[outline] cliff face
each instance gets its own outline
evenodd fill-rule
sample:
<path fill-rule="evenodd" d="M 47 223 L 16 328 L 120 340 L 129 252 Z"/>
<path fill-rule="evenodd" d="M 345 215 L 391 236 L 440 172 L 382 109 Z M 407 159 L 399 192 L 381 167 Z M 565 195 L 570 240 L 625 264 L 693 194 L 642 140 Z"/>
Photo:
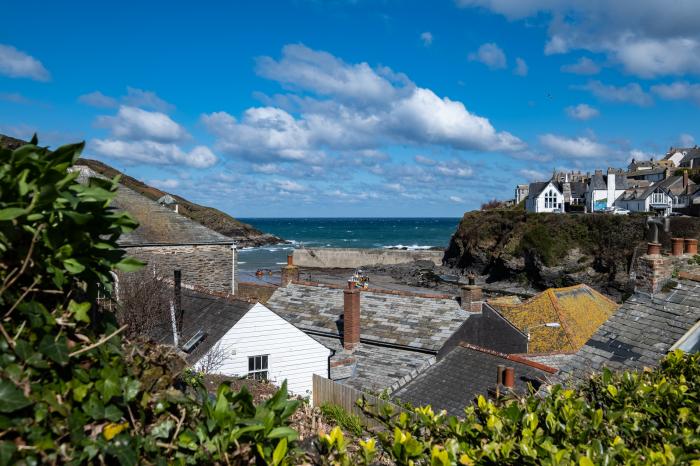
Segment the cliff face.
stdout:
<path fill-rule="evenodd" d="M 628 216 L 595 214 L 584 215 L 530 214 L 521 211 L 496 210 L 469 212 L 465 214 L 446 251 L 444 261 L 447 266 L 486 275 L 489 282 L 508 280 L 527 282 L 539 288 L 556 287 L 585 283 L 613 296 L 619 297 L 630 291 L 629 276 L 630 267 L 635 257 L 645 252 L 646 236 L 645 223 L 646 217 L 639 215 Z M 670 236 L 697 238 L 700 234 L 700 219 L 693 217 L 673 217 L 671 221 L 670 235 L 660 232 L 661 241 L 669 248 Z"/>

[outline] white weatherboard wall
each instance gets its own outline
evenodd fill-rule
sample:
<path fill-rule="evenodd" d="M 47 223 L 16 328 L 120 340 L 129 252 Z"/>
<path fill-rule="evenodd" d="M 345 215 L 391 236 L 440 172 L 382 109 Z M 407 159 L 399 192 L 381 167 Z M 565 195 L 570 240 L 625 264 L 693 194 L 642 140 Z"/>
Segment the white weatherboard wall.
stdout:
<path fill-rule="evenodd" d="M 331 351 L 327 348 L 258 302 L 219 340 L 220 349 L 228 354 L 223 366 L 216 372 L 231 376 L 244 376 L 248 374 L 248 356 L 268 355 L 268 379 L 279 386 L 286 379 L 288 383 L 288 390 L 295 394 L 304 396 L 311 393 L 313 373 L 328 378 L 328 361 Z"/>

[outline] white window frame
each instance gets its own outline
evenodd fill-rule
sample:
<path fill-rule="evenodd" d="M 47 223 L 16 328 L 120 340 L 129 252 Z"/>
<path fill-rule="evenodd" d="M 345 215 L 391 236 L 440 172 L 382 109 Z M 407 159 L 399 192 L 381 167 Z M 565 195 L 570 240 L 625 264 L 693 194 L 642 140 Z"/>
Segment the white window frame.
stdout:
<path fill-rule="evenodd" d="M 269 354 L 264 354 L 260 355 L 256 355 L 248 356 L 248 372 L 247 379 L 264 380 L 268 380 L 269 376 Z"/>
<path fill-rule="evenodd" d="M 557 200 L 558 196 L 554 190 L 550 188 L 548 192 L 545 193 L 545 208 L 548 209 L 555 208 L 557 204 Z"/>

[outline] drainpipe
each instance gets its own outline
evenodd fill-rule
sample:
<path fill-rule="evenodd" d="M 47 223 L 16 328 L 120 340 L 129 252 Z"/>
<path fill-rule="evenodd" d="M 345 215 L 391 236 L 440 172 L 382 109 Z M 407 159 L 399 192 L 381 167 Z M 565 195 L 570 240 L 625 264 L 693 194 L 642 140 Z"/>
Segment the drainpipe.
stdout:
<path fill-rule="evenodd" d="M 238 285 L 236 278 L 237 258 L 238 253 L 237 248 L 235 244 L 231 245 L 232 255 L 232 264 L 231 287 L 231 292 L 233 296 L 238 294 L 237 284 Z"/>

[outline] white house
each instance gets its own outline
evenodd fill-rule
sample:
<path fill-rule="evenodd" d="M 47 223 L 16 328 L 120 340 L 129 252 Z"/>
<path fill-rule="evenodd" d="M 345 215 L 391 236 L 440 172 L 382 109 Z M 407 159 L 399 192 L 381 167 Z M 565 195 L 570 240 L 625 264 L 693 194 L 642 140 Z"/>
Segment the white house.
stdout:
<path fill-rule="evenodd" d="M 687 172 L 682 176 L 673 176 L 668 178 L 661 182 L 657 183 L 645 188 L 629 188 L 619 197 L 615 203 L 616 206 L 632 211 L 647 212 L 654 211 L 664 216 L 670 214 L 673 210 L 687 208 L 692 202 L 692 196 L 697 187 L 689 178 Z"/>
<path fill-rule="evenodd" d="M 186 360 L 196 368 L 228 376 L 268 380 L 279 386 L 285 379 L 288 383 L 288 390 L 292 393 L 303 396 L 311 394 L 313 373 L 328 378 L 330 350 L 262 304 L 255 304 L 225 296 L 187 289 L 183 289 L 181 297 L 182 321 L 180 336 L 176 345 L 187 354 Z M 161 340 L 165 343 L 173 343 L 172 321 L 160 328 Z"/>
<path fill-rule="evenodd" d="M 537 213 L 544 212 L 563 212 L 564 208 L 564 197 L 562 193 L 554 182 L 551 181 L 547 182 L 530 183 L 528 196 L 526 199 L 526 211 Z"/>
<path fill-rule="evenodd" d="M 608 169 L 607 175 L 603 175 L 602 170 L 596 170 L 590 181 L 586 195 L 586 204 L 589 212 L 602 211 L 615 205 L 615 201 L 623 195 L 628 187 L 626 178 L 624 174 L 621 170 Z"/>

